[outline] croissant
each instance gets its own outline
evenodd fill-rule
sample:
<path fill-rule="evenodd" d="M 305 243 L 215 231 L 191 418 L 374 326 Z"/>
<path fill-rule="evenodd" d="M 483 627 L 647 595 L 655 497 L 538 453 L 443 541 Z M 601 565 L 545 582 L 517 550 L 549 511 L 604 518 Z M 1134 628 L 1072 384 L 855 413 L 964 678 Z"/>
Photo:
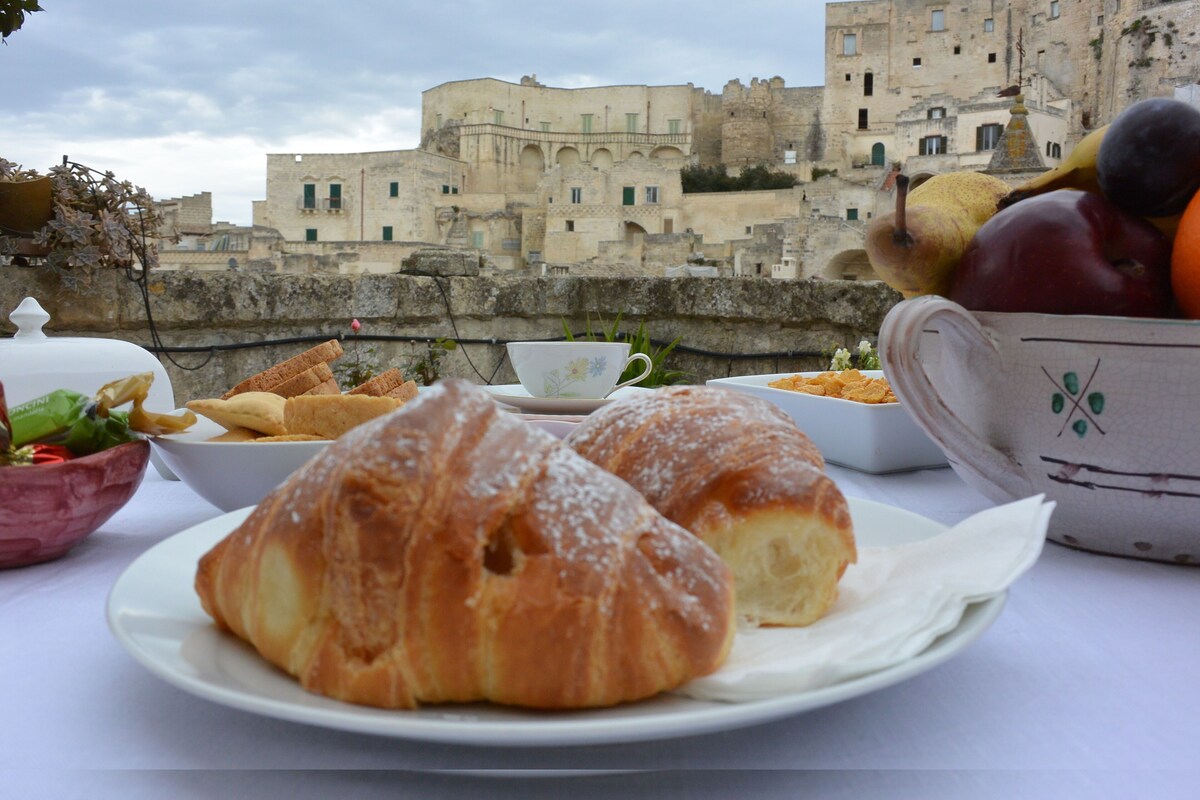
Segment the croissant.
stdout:
<path fill-rule="evenodd" d="M 462 380 L 445 380 L 399 410 L 356 427 L 332 444 L 260 502 L 248 519 L 200 559 L 195 585 L 204 609 L 218 624 L 254 645 L 263 657 L 293 675 L 309 691 L 355 703 L 392 708 L 481 700 L 546 709 L 603 706 L 649 697 L 716 669 L 730 650 L 735 622 L 732 575 L 714 553 L 684 530 L 666 520 L 626 484 L 586 461 L 551 436 L 498 407 L 488 394 Z"/>
<path fill-rule="evenodd" d="M 718 553 L 735 574 L 738 614 L 757 624 L 803 626 L 823 616 L 836 600 L 838 580 L 857 554 L 850 516 L 844 496 L 824 470 L 824 459 L 809 438 L 777 406 L 754 396 L 711 387 L 666 387 L 609 405 L 585 419 L 565 440 L 579 454 L 628 482 L 667 518 L 690 530 Z"/>

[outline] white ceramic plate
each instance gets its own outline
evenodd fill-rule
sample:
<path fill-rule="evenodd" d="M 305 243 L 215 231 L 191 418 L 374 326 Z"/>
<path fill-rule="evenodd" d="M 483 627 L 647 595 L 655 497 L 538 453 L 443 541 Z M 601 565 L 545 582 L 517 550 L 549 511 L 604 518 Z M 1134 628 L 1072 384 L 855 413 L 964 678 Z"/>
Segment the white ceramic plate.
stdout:
<path fill-rule="evenodd" d="M 355 732 L 434 742 L 498 746 L 565 746 L 653 740 L 702 734 L 757 724 L 825 706 L 895 684 L 948 660 L 976 640 L 1002 611 L 1004 594 L 968 607 L 958 626 L 914 658 L 878 672 L 816 690 L 747 703 L 710 702 L 672 695 L 607 709 L 549 713 L 484 704 L 427 707 L 412 711 L 386 710 L 348 704 L 305 692 L 294 679 L 262 660 L 251 647 L 231 634 L 220 633 L 203 611 L 192 588 L 197 560 L 251 512 L 244 508 L 190 528 L 145 551 L 118 579 L 108 597 L 107 616 L 110 628 L 121 645 L 153 674 L 188 692 L 217 703 L 274 718 Z M 915 514 L 878 503 L 849 498 L 856 533 L 860 546 L 883 546 L 930 538 L 945 530 L 945 526 Z"/>
<path fill-rule="evenodd" d="M 617 400 L 652 390 L 639 387 L 624 387 L 613 392 L 609 397 L 596 399 L 586 398 L 534 398 L 519 384 L 482 386 L 500 402 L 530 413 L 569 414 L 587 414 Z"/>
<path fill-rule="evenodd" d="M 836 398 L 818 396 L 769 387 L 770 382 L 797 374 L 812 377 L 821 372 L 802 372 L 733 377 L 708 380 L 707 385 L 748 393 L 770 401 L 790 416 L 799 428 L 809 436 L 828 462 L 868 473 L 886 473 L 947 466 L 948 462 L 942 450 L 919 428 L 906 409 L 898 403 L 869 404 Z M 881 370 L 862 370 L 867 377 L 885 377 Z"/>

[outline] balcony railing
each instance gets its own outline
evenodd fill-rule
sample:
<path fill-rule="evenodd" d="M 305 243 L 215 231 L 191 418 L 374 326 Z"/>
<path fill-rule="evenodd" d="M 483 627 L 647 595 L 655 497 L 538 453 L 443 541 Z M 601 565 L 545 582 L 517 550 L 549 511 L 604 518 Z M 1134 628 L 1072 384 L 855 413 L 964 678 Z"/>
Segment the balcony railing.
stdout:
<path fill-rule="evenodd" d="M 324 211 L 334 213 L 342 213 L 346 208 L 346 202 L 345 198 L 339 197 L 317 198 L 307 197 L 309 198 L 302 197 L 297 202 L 297 207 L 301 212 L 312 213 L 319 211 Z"/>
<path fill-rule="evenodd" d="M 689 133 L 650 133 L 615 131 L 585 133 L 566 131 L 546 131 L 518 128 L 488 123 L 459 125 L 457 129 L 460 136 L 492 134 L 530 141 L 547 142 L 575 142 L 588 144 L 621 143 L 640 145 L 689 145 L 693 136 Z"/>

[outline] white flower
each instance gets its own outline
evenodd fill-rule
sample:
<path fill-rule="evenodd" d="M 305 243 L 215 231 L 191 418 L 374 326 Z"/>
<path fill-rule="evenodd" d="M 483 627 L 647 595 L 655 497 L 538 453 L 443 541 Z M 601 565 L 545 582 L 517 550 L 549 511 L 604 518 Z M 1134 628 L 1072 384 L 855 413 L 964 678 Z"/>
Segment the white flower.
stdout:
<path fill-rule="evenodd" d="M 844 348 L 837 348 L 833 355 L 830 366 L 830 370 L 844 370 L 851 368 L 851 356 L 850 351 Z"/>
<path fill-rule="evenodd" d="M 868 341 L 864 339 L 858 344 L 858 368 L 864 370 L 881 369 L 880 357 L 878 351 L 874 349 Z"/>

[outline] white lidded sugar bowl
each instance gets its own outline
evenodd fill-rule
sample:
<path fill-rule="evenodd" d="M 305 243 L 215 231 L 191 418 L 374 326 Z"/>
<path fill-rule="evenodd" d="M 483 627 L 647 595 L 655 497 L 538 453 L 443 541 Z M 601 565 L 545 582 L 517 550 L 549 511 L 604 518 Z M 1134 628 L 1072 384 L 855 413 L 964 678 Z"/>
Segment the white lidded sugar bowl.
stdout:
<path fill-rule="evenodd" d="M 155 356 L 143 347 L 121 340 L 93 337 L 48 336 L 41 328 L 52 318 L 33 297 L 26 297 L 8 317 L 18 330 L 11 339 L 0 339 L 0 382 L 4 387 L 6 403 L 10 408 L 60 389 L 65 389 L 93 396 L 105 383 L 139 373 L 150 372 L 155 376 L 146 400 L 146 409 L 167 414 L 176 409 L 172 386 L 166 370 Z M 175 476 L 153 452 L 150 460 L 163 478 L 175 480 Z"/>

